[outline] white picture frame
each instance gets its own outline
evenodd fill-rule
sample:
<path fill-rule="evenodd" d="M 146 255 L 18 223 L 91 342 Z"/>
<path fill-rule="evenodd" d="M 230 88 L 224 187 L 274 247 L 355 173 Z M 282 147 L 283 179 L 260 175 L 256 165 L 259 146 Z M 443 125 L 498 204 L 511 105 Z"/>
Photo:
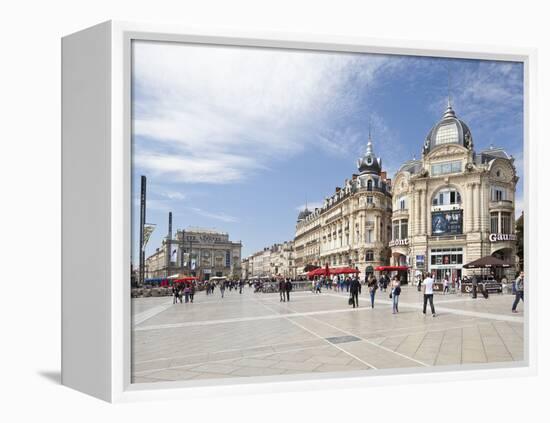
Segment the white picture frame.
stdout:
<path fill-rule="evenodd" d="M 537 180 L 535 173 L 536 142 L 533 138 L 536 61 L 536 52 L 530 49 L 487 46 L 313 35 L 270 33 L 239 33 L 231 31 L 207 31 L 170 26 L 121 22 L 107 22 L 62 38 L 62 45 L 62 314 L 62 384 L 110 402 L 150 400 L 196 396 L 226 395 L 396 384 L 533 375 L 537 370 L 536 337 L 536 302 L 529 299 L 537 297 L 537 279 L 534 250 L 537 236 L 532 229 L 537 221 Z M 132 40 L 144 40 L 334 51 L 519 61 L 524 63 L 525 229 L 525 267 L 531 282 L 526 290 L 524 360 L 511 366 L 501 365 L 465 366 L 444 369 L 432 368 L 419 371 L 381 370 L 372 376 L 350 373 L 335 375 L 310 375 L 229 379 L 222 382 L 196 381 L 147 384 L 130 384 L 131 363 L 130 268 L 130 228 L 131 116 L 130 91 L 131 73 L 130 48 Z"/>

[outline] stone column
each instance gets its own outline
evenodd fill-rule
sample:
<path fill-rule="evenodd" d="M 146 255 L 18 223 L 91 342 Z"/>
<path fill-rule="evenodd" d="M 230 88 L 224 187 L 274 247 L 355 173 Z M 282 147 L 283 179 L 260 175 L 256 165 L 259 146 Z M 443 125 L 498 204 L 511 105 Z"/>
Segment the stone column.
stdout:
<path fill-rule="evenodd" d="M 479 215 L 480 207 L 480 192 L 478 183 L 476 182 L 473 186 L 473 195 L 474 199 L 473 204 L 474 211 L 473 216 L 473 231 L 479 231 L 479 227 L 480 219 Z"/>
<path fill-rule="evenodd" d="M 473 200 L 473 195 L 474 187 L 472 183 L 467 183 L 466 186 L 468 191 L 467 196 L 468 194 L 467 214 L 466 225 L 467 223 L 466 231 L 468 232 L 472 232 L 473 230 L 473 221 L 474 223 L 473 214 L 474 207 Z"/>
<path fill-rule="evenodd" d="M 488 194 L 488 190 L 486 186 L 482 183 L 480 184 L 481 196 L 481 202 L 480 206 L 481 210 L 481 223 L 480 227 L 483 232 L 487 232 L 489 223 L 489 213 Z"/>
<path fill-rule="evenodd" d="M 349 216 L 349 241 L 350 245 L 354 245 L 355 233 L 355 220 L 353 216 L 353 211 Z"/>
<path fill-rule="evenodd" d="M 414 235 L 418 235 L 420 232 L 420 194 L 418 190 L 415 190 L 413 196 L 414 194 L 414 210 L 411 211 L 410 215 L 411 219 L 414 223 L 413 224 Z"/>
<path fill-rule="evenodd" d="M 419 198 L 420 226 L 420 234 L 427 234 L 426 227 L 426 192 L 423 188 L 419 193 Z"/>

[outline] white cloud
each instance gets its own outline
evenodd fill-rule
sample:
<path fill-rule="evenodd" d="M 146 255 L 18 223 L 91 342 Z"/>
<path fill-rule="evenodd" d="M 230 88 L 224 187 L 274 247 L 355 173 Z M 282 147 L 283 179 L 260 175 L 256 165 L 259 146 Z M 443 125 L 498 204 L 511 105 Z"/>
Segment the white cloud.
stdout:
<path fill-rule="evenodd" d="M 282 160 L 313 146 L 334 155 L 356 148 L 356 144 L 367 141 L 358 133 L 350 133 L 345 122 L 349 119 L 358 119 L 357 105 L 364 102 L 362 87 L 375 83 L 376 76 L 399 66 L 399 59 L 382 56 L 349 55 L 272 49 L 237 48 L 167 43 L 151 43 L 139 42 L 134 45 L 134 133 L 143 140 L 137 143 L 135 164 L 148 172 L 169 177 L 178 182 L 211 183 L 223 183 L 240 181 L 258 169 L 265 169 L 274 160 Z M 343 129 L 335 129 L 334 124 L 340 122 Z M 223 180 L 219 175 L 223 169 Z"/>
<path fill-rule="evenodd" d="M 212 219 L 222 221 L 228 223 L 238 222 L 238 219 L 235 217 L 227 214 L 223 212 L 214 212 L 206 211 L 202 209 L 198 208 L 190 208 L 188 209 L 198 214 Z"/>
<path fill-rule="evenodd" d="M 502 134 L 506 133 L 522 124 L 522 113 L 523 85 L 522 72 L 518 72 L 517 64 L 488 61 L 482 61 L 464 66 L 453 67 L 442 60 L 440 68 L 450 66 L 451 74 L 451 99 L 453 107 L 459 117 L 472 127 L 489 132 L 491 139 L 481 140 L 484 146 L 494 143 L 499 146 Z M 431 111 L 441 115 L 446 108 L 447 98 L 447 90 L 441 90 L 444 94 L 439 96 L 438 100 L 431 106 Z M 474 133 L 474 144 L 476 144 L 476 134 Z M 506 116 L 506 121 L 501 117 Z"/>

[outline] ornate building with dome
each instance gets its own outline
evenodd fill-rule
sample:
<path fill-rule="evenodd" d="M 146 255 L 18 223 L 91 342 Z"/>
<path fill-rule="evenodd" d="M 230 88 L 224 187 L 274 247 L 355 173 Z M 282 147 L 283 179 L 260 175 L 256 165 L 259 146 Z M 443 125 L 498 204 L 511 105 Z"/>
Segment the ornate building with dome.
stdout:
<path fill-rule="evenodd" d="M 415 275 L 427 271 L 436 273 L 436 281 L 446 276 L 453 279 L 463 274 L 463 264 L 490 255 L 509 261 L 513 270 L 515 257 L 515 193 L 518 180 L 513 158 L 501 149 L 491 147 L 478 153 L 474 149 L 473 135 L 467 125 L 457 117 L 449 102 L 441 119 L 428 133 L 423 146 L 421 159 L 405 162 L 395 175 L 393 189 L 392 233 L 390 242 L 392 265 L 408 265 Z"/>
<path fill-rule="evenodd" d="M 352 175 L 351 179 L 346 179 L 342 187 L 337 187 L 334 193 L 325 199 L 322 207 L 310 211 L 307 207 L 298 214 L 294 243 L 296 273 L 303 272 L 309 266 L 324 266 L 328 264 L 330 267 L 349 266 L 358 268 L 363 277 L 368 273 L 373 273 L 376 266 L 389 263 L 388 243 L 391 238 L 391 181 L 382 169 L 382 161 L 374 153 L 372 141 L 370 135 L 365 154 L 357 161 L 358 173 Z"/>

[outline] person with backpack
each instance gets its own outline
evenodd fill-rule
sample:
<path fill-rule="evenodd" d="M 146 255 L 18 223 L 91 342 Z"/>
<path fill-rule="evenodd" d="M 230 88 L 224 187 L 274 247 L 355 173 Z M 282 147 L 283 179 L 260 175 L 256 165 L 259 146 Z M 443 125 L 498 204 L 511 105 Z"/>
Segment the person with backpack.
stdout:
<path fill-rule="evenodd" d="M 401 284 L 398 277 L 394 276 L 391 288 L 390 297 L 392 300 L 393 310 L 393 314 L 399 313 L 398 312 L 398 306 L 399 298 L 401 291 Z"/>
<path fill-rule="evenodd" d="M 290 300 L 290 291 L 292 291 L 293 286 L 291 281 L 290 278 L 286 281 L 285 287 L 286 297 L 286 301 L 289 302 Z"/>
<path fill-rule="evenodd" d="M 517 313 L 517 304 L 518 306 L 520 300 L 524 302 L 524 284 L 525 282 L 524 277 L 524 273 L 525 272 L 521 271 L 519 277 L 516 279 L 515 284 L 516 294 L 514 302 L 512 307 L 512 311 L 513 313 Z"/>

